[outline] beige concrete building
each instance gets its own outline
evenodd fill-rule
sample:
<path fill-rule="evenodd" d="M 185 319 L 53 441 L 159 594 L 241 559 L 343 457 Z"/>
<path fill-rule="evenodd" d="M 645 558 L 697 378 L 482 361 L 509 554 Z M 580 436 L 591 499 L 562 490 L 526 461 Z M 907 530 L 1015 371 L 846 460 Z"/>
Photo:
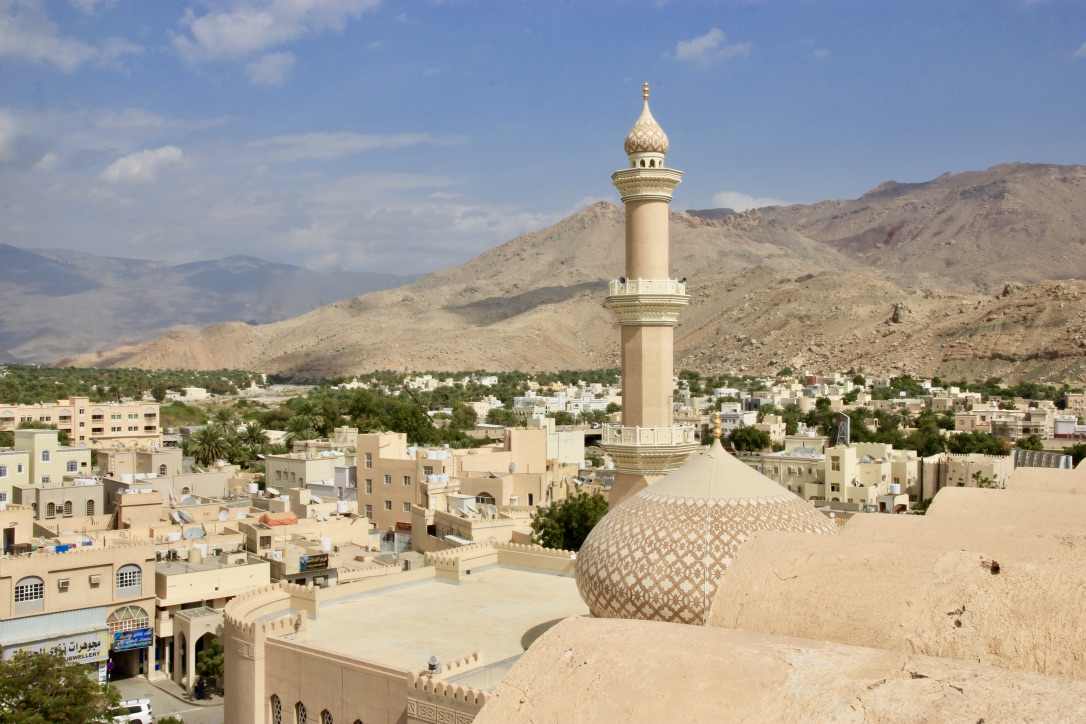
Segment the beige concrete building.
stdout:
<path fill-rule="evenodd" d="M 72 445 L 83 444 L 98 448 L 148 445 L 152 443 L 162 444 L 159 417 L 160 403 L 152 401 L 140 401 L 93 403 L 86 397 L 74 397 L 47 403 L 10 405 L 0 404 L 0 431 L 15 430 L 20 422 L 31 421 L 55 425 L 57 429 L 68 432 Z"/>
<path fill-rule="evenodd" d="M 630 167 L 612 173 L 612 181 L 620 192 L 625 209 L 625 276 L 611 282 L 606 302 L 620 324 L 623 401 L 621 424 L 605 424 L 601 446 L 614 462 L 615 475 L 610 494 L 610 505 L 616 505 L 679 466 L 699 446 L 693 425 L 675 423 L 673 410 L 674 332 L 680 311 L 689 303 L 685 281 L 670 278 L 668 229 L 669 207 L 673 190 L 681 180 L 682 172 L 664 166 L 669 140 L 648 109 L 648 84 L 644 85 L 644 108 L 624 143 Z"/>

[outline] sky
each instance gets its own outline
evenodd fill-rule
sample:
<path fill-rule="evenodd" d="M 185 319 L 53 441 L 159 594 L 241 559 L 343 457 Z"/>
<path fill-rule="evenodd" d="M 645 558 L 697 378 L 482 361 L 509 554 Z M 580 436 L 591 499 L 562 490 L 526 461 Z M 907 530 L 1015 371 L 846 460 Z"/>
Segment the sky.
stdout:
<path fill-rule="evenodd" d="M 680 0 L 645 2 L 630 0 L 0 0 L 0 242 L 24 248 L 69 248 L 96 254 L 180 262 L 242 254 L 316 269 L 416 273 L 453 266 L 513 237 L 547 226 L 597 200 L 620 202 L 609 175 L 626 164 L 622 142 L 641 110 L 641 83 L 651 83 L 651 109 L 671 141 L 667 164 L 684 172 L 672 209 L 736 208 L 854 198 L 885 181 L 916 182 L 1006 162 L 1086 164 L 1086 4 L 1081 0 Z"/>

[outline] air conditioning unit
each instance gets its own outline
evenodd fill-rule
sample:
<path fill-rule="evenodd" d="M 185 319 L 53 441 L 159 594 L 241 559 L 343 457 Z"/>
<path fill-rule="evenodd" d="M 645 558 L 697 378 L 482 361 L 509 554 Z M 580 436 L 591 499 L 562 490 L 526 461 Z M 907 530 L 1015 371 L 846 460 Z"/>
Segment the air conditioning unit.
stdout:
<path fill-rule="evenodd" d="M 95 586 L 100 585 L 101 579 L 101 575 L 94 574 L 89 576 L 89 581 L 90 585 Z"/>
<path fill-rule="evenodd" d="M 70 583 L 70 579 L 62 579 L 58 580 L 58 590 L 64 591 L 68 590 Z"/>

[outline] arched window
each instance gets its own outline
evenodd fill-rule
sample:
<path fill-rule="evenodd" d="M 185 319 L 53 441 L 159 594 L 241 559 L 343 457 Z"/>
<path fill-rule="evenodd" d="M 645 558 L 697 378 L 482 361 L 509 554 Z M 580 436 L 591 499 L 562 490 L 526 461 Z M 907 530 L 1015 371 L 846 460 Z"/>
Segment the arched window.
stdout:
<path fill-rule="evenodd" d="M 307 724 L 307 711 L 305 705 L 301 702 L 297 702 L 295 706 L 296 714 L 296 718 L 297 724 Z"/>
<path fill-rule="evenodd" d="M 142 629 L 150 626 L 149 616 L 143 608 L 136 606 L 125 606 L 116 610 L 107 617 L 107 624 L 111 635 L 119 632 Z"/>
<path fill-rule="evenodd" d="M 183 487 L 181 490 L 181 494 L 184 495 L 189 495 L 190 493 L 190 488 L 188 487 Z"/>
<path fill-rule="evenodd" d="M 321 712 L 321 724 L 333 724 L 333 718 L 331 713 L 326 709 Z"/>
<path fill-rule="evenodd" d="M 282 705 L 281 701 L 277 695 L 273 694 L 270 699 L 272 722 L 274 724 L 282 724 Z"/>
<path fill-rule="evenodd" d="M 116 590 L 116 597 L 120 598 L 125 597 L 139 596 L 142 592 L 142 570 L 137 564 L 128 564 L 119 568 L 116 574 L 115 586 Z"/>
<path fill-rule="evenodd" d="M 14 606 L 16 614 L 40 612 L 44 610 L 44 582 L 42 578 L 35 576 L 29 576 L 19 580 L 14 589 Z"/>
<path fill-rule="evenodd" d="M 86 503 L 86 515 L 91 516 L 95 515 L 95 502 L 92 500 L 88 500 Z"/>
<path fill-rule="evenodd" d="M 63 505 L 63 515 L 67 517 L 72 516 L 72 512 L 73 510 L 71 501 L 65 501 Z"/>
<path fill-rule="evenodd" d="M 66 472 L 73 473 L 78 471 L 78 462 L 74 460 L 69 460 L 66 464 Z"/>
<path fill-rule="evenodd" d="M 7 466 L 4 466 L 0 465 L 0 478 L 7 477 L 8 475 L 8 470 Z"/>
<path fill-rule="evenodd" d="M 53 502 L 49 502 L 46 507 L 46 518 L 56 518 L 56 506 Z"/>
<path fill-rule="evenodd" d="M 51 454 L 49 450 L 43 450 L 40 456 L 41 462 L 49 462 L 51 459 Z"/>
<path fill-rule="evenodd" d="M 162 476 L 166 476 L 167 474 L 167 465 L 162 463 L 159 467 L 159 475 Z"/>
<path fill-rule="evenodd" d="M 483 492 L 476 495 L 476 500 L 478 504 L 484 504 L 495 505 L 496 501 L 493 495 L 488 492 Z"/>

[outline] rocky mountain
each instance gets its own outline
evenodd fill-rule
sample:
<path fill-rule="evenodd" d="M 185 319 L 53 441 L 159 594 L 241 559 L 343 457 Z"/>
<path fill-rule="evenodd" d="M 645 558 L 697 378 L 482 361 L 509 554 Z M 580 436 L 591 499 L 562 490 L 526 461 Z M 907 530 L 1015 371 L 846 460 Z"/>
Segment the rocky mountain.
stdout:
<path fill-rule="evenodd" d="M 1080 223 L 1086 212 L 1086 167 L 1010 164 L 978 172 L 948 175 L 920 184 L 885 183 L 858 199 L 763 209 L 739 214 L 726 210 L 682 211 L 671 216 L 672 276 L 689 278 L 692 298 L 677 331 L 678 366 L 709 372 L 773 372 L 784 366 L 824 370 L 856 368 L 876 373 L 1047 379 L 1083 378 L 1086 364 L 1086 235 Z M 337 302 L 292 319 L 256 326 L 235 323 L 174 331 L 156 341 L 68 360 L 64 363 L 148 367 L 242 368 L 323 377 L 404 366 L 416 370 L 593 368 L 618 365 L 618 330 L 604 303 L 607 280 L 623 273 L 623 209 L 601 201 L 541 231 L 511 240 L 457 267 L 436 272 L 406 286 Z"/>
<path fill-rule="evenodd" d="M 404 284 L 418 277 L 360 273 L 324 273 L 244 256 L 176 265 L 146 260 L 105 257 L 63 249 L 28 250 L 0 244 L 0 347 L 0 361 L 47 362 L 76 353 L 94 352 L 157 337 L 179 325 L 204 325 L 235 319 L 248 324 L 263 324 L 289 318 L 337 300 Z"/>

